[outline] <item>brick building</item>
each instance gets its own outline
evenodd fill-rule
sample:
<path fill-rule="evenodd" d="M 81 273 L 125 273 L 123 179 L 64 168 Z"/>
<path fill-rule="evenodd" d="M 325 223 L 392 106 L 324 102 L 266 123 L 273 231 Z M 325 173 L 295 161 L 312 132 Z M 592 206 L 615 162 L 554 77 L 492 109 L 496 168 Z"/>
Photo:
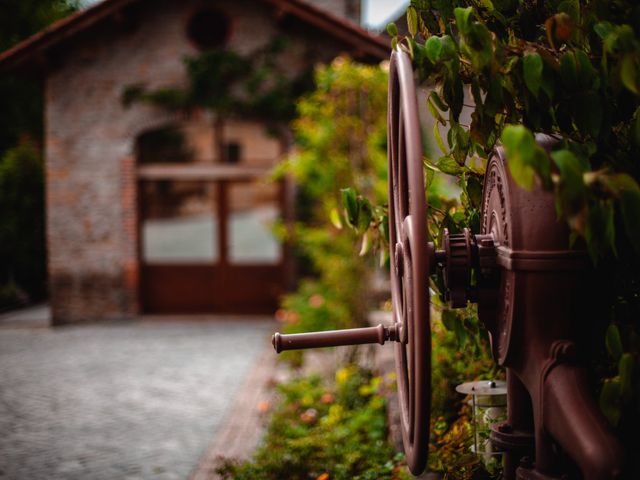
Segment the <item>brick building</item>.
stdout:
<path fill-rule="evenodd" d="M 358 27 L 359 0 L 316 0 L 313 5 L 302 0 L 107 0 L 64 19 L 0 55 L 0 70 L 41 76 L 45 94 L 45 151 L 49 288 L 53 319 L 57 324 L 133 316 L 139 313 L 238 312 L 272 312 L 290 277 L 287 249 L 272 234 L 268 223 L 288 214 L 290 190 L 285 183 L 266 184 L 261 178 L 288 149 L 287 135 L 273 136 L 265 132 L 269 122 L 232 118 L 220 124 L 212 113 L 201 110 L 178 114 L 144 103 L 125 108 L 121 96 L 128 85 L 143 84 L 150 88 L 181 85 L 187 82 L 183 59 L 211 46 L 208 41 L 245 55 L 266 45 L 278 34 L 291 39 L 282 68 L 293 74 L 345 52 L 362 61 L 378 61 L 388 57 L 389 44 Z M 177 132 L 184 144 L 155 150 L 149 138 L 170 139 Z"/>

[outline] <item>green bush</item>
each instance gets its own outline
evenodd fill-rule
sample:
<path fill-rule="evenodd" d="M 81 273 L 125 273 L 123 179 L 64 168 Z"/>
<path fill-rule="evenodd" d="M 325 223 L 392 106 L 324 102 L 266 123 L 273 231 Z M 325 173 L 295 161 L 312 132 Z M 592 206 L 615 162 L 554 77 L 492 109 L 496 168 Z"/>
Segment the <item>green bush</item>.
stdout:
<path fill-rule="evenodd" d="M 249 480 L 305 480 L 309 479 L 332 480 L 397 480 L 410 478 L 402 466 L 402 456 L 395 454 L 387 439 L 385 399 L 381 392 L 390 385 L 380 377 L 373 377 L 370 372 L 353 365 L 349 365 L 337 371 L 333 384 L 322 380 L 318 376 L 300 377 L 278 387 L 281 400 L 275 408 L 266 434 L 261 445 L 250 462 L 239 463 L 225 460 L 216 471 L 224 479 Z"/>
<path fill-rule="evenodd" d="M 278 318 L 284 321 L 284 329 L 287 333 L 364 326 L 369 308 L 369 278 L 375 266 L 374 262 L 358 253 L 366 253 L 367 238 L 356 243 L 357 236 L 363 233 L 342 228 L 342 214 L 338 211 L 341 200 L 341 189 L 355 184 L 372 203 L 386 202 L 386 102 L 387 74 L 381 67 L 359 65 L 347 59 L 339 58 L 330 65 L 319 67 L 315 73 L 316 89 L 300 99 L 297 106 L 298 118 L 292 123 L 297 146 L 293 155 L 280 165 L 275 175 L 290 174 L 298 183 L 297 215 L 300 220 L 288 238 L 296 247 L 300 258 L 301 270 L 306 274 L 297 291 L 284 297 Z M 300 363 L 300 352 L 287 352 L 286 358 Z"/>
<path fill-rule="evenodd" d="M 340 58 L 331 65 L 316 71 L 317 90 L 302 99 L 298 106 L 299 118 L 293 123 L 299 151 L 281 167 L 299 182 L 305 222 L 296 227 L 293 239 L 309 261 L 314 275 L 304 280 L 296 292 L 285 297 L 278 316 L 288 333 L 362 326 L 369 308 L 367 278 L 375 263 L 386 260 L 386 197 L 387 193 L 386 116 L 387 74 L 380 68 L 359 66 Z M 434 434 L 431 444 L 430 467 L 455 479 L 488 474 L 477 461 L 470 462 L 470 427 L 462 396 L 455 392 L 455 386 L 465 381 L 483 378 L 497 378 L 501 375 L 490 358 L 486 333 L 480 328 L 475 307 L 460 311 L 443 311 L 443 322 L 439 313 L 434 318 L 434 350 L 432 428 Z M 444 227 L 456 233 L 466 226 L 477 227 L 479 217 L 478 174 L 470 178 L 455 190 L 440 176 L 435 176 L 432 171 L 427 175 L 432 233 L 437 238 Z M 438 312 L 444 309 L 436 297 L 434 301 Z M 293 353 L 288 357 L 300 361 L 300 353 Z M 376 259 L 361 254 L 376 253 Z"/>
<path fill-rule="evenodd" d="M 32 76 L 4 72 L 0 77 L 0 169 L 0 310 L 16 307 L 32 301 L 42 300 L 46 295 L 46 258 L 44 228 L 44 190 L 42 157 L 40 145 L 43 132 L 43 96 L 40 82 Z M 70 14 L 79 8 L 81 2 L 74 0 L 6 0 L 0 3 L 0 51 L 4 51 L 50 24 Z"/>
<path fill-rule="evenodd" d="M 46 293 L 46 264 L 44 204 L 44 183 L 41 153 L 31 141 L 25 139 L 16 147 L 8 150 L 0 160 L 0 309 L 14 307 L 32 301 L 44 299 Z"/>

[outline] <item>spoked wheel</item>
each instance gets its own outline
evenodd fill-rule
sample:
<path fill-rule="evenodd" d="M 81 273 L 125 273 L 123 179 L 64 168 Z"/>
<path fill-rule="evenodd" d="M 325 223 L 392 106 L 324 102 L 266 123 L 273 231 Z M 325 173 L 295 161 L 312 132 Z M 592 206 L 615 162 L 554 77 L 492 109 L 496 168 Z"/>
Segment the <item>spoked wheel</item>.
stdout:
<path fill-rule="evenodd" d="M 395 344 L 395 352 L 402 435 L 408 466 L 413 474 L 418 475 L 425 469 L 428 455 L 428 449 L 431 395 L 431 339 L 428 278 L 429 272 L 426 215 L 426 204 L 421 142 L 416 93 L 411 62 L 407 54 L 396 48 L 391 57 L 388 97 L 388 124 L 389 225 L 393 314 L 400 341 Z"/>

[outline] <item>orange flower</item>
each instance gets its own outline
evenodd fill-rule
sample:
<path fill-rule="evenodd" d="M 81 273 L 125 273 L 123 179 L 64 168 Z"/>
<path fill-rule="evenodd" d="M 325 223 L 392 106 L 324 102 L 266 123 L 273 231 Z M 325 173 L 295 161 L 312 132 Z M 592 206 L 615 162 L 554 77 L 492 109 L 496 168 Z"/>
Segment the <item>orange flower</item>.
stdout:
<path fill-rule="evenodd" d="M 287 311 L 284 309 L 278 309 L 275 313 L 275 317 L 278 322 L 285 323 L 287 315 Z"/>
<path fill-rule="evenodd" d="M 324 304 L 325 300 L 322 296 L 318 294 L 313 294 L 309 299 L 309 305 L 314 308 L 318 308 Z"/>
<path fill-rule="evenodd" d="M 299 314 L 296 312 L 292 311 L 288 311 L 287 313 L 286 322 L 293 325 L 298 323 L 300 318 Z"/>
<path fill-rule="evenodd" d="M 334 402 L 335 400 L 335 396 L 330 393 L 326 393 L 321 396 L 320 401 L 325 404 L 330 404 Z"/>
<path fill-rule="evenodd" d="M 315 422 L 317 418 L 317 412 L 314 408 L 310 408 L 303 412 L 300 416 L 300 420 L 304 423 L 309 424 Z"/>

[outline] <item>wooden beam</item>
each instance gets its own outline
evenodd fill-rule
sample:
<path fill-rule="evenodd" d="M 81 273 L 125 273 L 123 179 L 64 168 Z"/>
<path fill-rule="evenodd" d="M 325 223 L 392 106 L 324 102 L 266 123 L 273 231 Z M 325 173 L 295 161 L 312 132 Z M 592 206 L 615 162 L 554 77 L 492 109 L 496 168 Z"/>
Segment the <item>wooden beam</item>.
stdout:
<path fill-rule="evenodd" d="M 205 180 L 209 181 L 214 180 L 249 180 L 262 178 L 266 178 L 270 172 L 271 168 L 213 164 L 172 164 L 159 163 L 155 164 L 150 164 L 140 165 L 137 170 L 137 178 L 143 180 L 181 180 L 190 181 Z"/>

